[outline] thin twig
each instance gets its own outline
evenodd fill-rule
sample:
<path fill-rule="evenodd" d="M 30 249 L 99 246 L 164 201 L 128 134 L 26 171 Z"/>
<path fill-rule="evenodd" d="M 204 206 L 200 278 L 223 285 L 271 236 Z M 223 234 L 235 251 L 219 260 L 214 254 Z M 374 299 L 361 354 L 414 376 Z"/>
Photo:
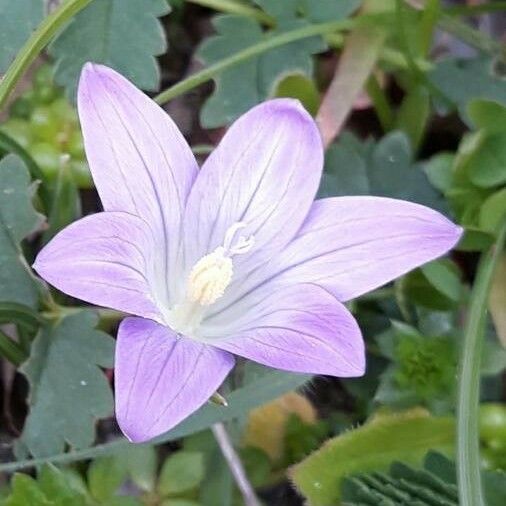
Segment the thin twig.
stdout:
<path fill-rule="evenodd" d="M 229 436 L 222 422 L 212 425 L 212 431 L 215 438 L 226 461 L 238 487 L 243 497 L 245 506 L 262 506 L 256 495 L 253 488 L 246 475 L 243 465 L 232 444 Z"/>

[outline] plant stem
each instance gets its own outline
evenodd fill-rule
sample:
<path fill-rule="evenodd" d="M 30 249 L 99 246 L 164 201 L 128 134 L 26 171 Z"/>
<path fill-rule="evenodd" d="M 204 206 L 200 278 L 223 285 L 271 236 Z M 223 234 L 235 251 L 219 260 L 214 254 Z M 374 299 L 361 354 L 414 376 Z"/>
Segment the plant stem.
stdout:
<path fill-rule="evenodd" d="M 455 16 L 471 16 L 490 13 L 494 12 L 498 12 L 506 10 L 506 1 L 495 1 L 497 2 L 492 2 L 475 5 L 467 5 L 449 6 L 442 10 L 445 14 Z"/>
<path fill-rule="evenodd" d="M 254 19 L 265 25 L 270 27 L 275 26 L 275 22 L 273 18 L 261 10 L 233 0 L 186 0 L 187 2 L 210 8 L 221 12 L 240 15 Z"/>
<path fill-rule="evenodd" d="M 242 494 L 245 506 L 260 506 L 260 503 L 251 484 L 248 479 L 244 470 L 242 463 L 233 446 L 227 431 L 222 423 L 217 423 L 212 426 L 212 431 L 215 438 L 234 478 L 237 486 Z"/>
<path fill-rule="evenodd" d="M 3 107 L 17 83 L 26 70 L 67 21 L 89 4 L 93 0 L 69 0 L 64 2 L 52 13 L 46 17 L 24 45 L 7 71 L 0 84 L 0 111 Z"/>
<path fill-rule="evenodd" d="M 338 21 L 311 25 L 285 32 L 253 45 L 230 56 L 194 74 L 172 86 L 158 95 L 155 99 L 157 103 L 162 104 L 182 94 L 211 79 L 220 73 L 236 64 L 240 63 L 272 49 L 302 39 L 335 31 L 343 30 L 351 28 L 354 24 L 353 20 L 343 20 Z"/>
<path fill-rule="evenodd" d="M 481 353 L 482 351 L 487 312 L 488 298 L 494 271 L 501 254 L 506 234 L 506 224 L 505 222 L 494 246 L 481 258 L 475 283 L 472 290 L 471 295 L 469 312 L 463 339 L 463 350 L 461 358 L 458 393 L 457 414 L 457 474 L 460 503 L 463 506 L 485 506 L 482 488 L 480 470 L 479 441 L 479 425 L 478 420 L 479 406 Z"/>
<path fill-rule="evenodd" d="M 10 361 L 13 365 L 18 366 L 22 364 L 27 357 L 23 350 L 21 346 L 0 330 L 0 355 Z"/>
<path fill-rule="evenodd" d="M 384 132 L 388 132 L 393 128 L 394 116 L 393 112 L 386 95 L 375 75 L 371 74 L 366 84 L 366 90 L 368 95 L 371 100 Z"/>

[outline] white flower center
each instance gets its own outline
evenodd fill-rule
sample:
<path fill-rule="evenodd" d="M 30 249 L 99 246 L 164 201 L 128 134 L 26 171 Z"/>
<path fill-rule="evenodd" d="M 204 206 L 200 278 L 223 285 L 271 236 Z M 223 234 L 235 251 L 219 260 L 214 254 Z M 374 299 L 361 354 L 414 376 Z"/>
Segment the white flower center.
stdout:
<path fill-rule="evenodd" d="M 173 329 L 182 333 L 191 334 L 200 323 L 206 306 L 210 306 L 223 296 L 233 277 L 233 257 L 240 254 L 244 254 L 250 251 L 254 244 L 254 236 L 246 237 L 241 235 L 236 239 L 237 232 L 246 226 L 243 222 L 236 222 L 226 232 L 223 244 L 210 253 L 204 256 L 197 261 L 191 270 L 188 278 L 186 294 L 186 298 L 183 303 L 175 305 L 170 312 L 169 323 Z"/>

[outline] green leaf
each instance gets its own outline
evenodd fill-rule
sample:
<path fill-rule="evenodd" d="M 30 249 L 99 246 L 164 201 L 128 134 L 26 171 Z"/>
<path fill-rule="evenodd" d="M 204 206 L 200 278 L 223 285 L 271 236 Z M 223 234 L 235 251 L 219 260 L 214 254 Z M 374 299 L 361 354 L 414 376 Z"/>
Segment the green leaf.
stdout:
<path fill-rule="evenodd" d="M 32 478 L 24 474 L 15 474 L 12 480 L 12 493 L 6 500 L 4 504 L 6 506 L 52 506 L 53 503 L 49 501 L 44 493 L 40 489 L 36 481 Z"/>
<path fill-rule="evenodd" d="M 208 403 L 169 432 L 153 440 L 153 444 L 176 440 L 206 429 L 215 423 L 223 422 L 244 416 L 247 412 L 280 396 L 299 387 L 310 380 L 311 376 L 304 374 L 292 374 L 282 371 L 271 370 L 264 367 L 264 373 L 259 377 L 227 395 L 228 407 L 223 407 Z M 0 464 L 0 472 L 14 471 L 26 467 L 33 466 L 48 462 L 59 463 L 65 463 L 92 458 L 121 451 L 131 445 L 125 438 L 119 438 L 118 440 L 99 445 L 93 448 L 62 453 L 55 453 L 48 457 L 11 462 L 4 464 Z"/>
<path fill-rule="evenodd" d="M 450 451 L 453 447 L 455 428 L 453 419 L 433 417 L 423 410 L 418 409 L 398 414 L 377 415 L 369 422 L 360 428 L 349 431 L 329 441 L 320 449 L 291 469 L 291 477 L 298 489 L 307 499 L 312 506 L 327 506 L 331 504 L 339 504 L 341 480 L 352 473 L 385 470 L 397 459 L 410 464 L 418 464 L 429 449 L 438 449 L 445 452 Z"/>
<path fill-rule="evenodd" d="M 111 456 L 97 459 L 93 461 L 89 468 L 87 473 L 89 490 L 92 496 L 97 500 L 101 502 L 106 501 L 112 498 L 119 487 L 127 476 L 127 472 L 125 462 L 116 458 Z"/>
<path fill-rule="evenodd" d="M 204 459 L 203 454 L 198 452 L 178 451 L 167 458 L 164 463 L 161 470 L 158 485 L 159 495 L 166 496 L 178 495 L 195 489 L 201 482 L 204 476 Z"/>
<path fill-rule="evenodd" d="M 396 128 L 406 133 L 410 140 L 412 146 L 417 150 L 422 142 L 430 112 L 430 106 L 429 93 L 424 85 L 419 85 L 409 90 L 404 99 L 398 111 L 397 118 Z"/>
<path fill-rule="evenodd" d="M 62 163 L 58 171 L 58 174 L 51 193 L 51 201 L 47 219 L 49 227 L 44 233 L 42 239 L 44 244 L 46 243 L 63 228 L 81 217 L 81 202 L 78 188 L 76 184 L 68 163 Z"/>
<path fill-rule="evenodd" d="M 123 74 L 143 90 L 158 90 L 160 75 L 155 56 L 163 53 L 166 49 L 166 43 L 161 26 L 157 18 L 170 12 L 168 4 L 165 0 L 95 0 L 77 15 L 71 23 L 50 47 L 50 54 L 56 59 L 55 81 L 64 86 L 69 97 L 74 97 L 80 72 L 84 64 L 89 61 L 108 65 Z"/>
<path fill-rule="evenodd" d="M 21 159 L 14 155 L 9 155 L 0 161 L 0 297 L 0 301 L 7 301 L 22 304 L 31 307 L 37 307 L 37 287 L 36 282 L 22 254 L 20 247 L 20 241 L 40 226 L 42 218 L 34 209 L 31 202 L 33 188 L 30 184 L 29 173 Z"/>
<path fill-rule="evenodd" d="M 67 475 L 52 465 L 44 465 L 38 473 L 37 479 L 40 489 L 51 501 L 55 506 L 85 506 L 86 502 L 85 496 L 80 490 L 75 487 L 73 482 L 69 480 Z"/>
<path fill-rule="evenodd" d="M 429 206 L 444 211 L 446 206 L 442 197 L 430 184 L 425 173 L 420 165 L 415 165 L 410 141 L 404 132 L 397 131 L 384 136 L 377 144 L 361 143 L 351 136 L 341 136 L 341 140 L 331 146 L 326 154 L 325 170 L 319 196 L 358 195 L 368 194 L 408 200 Z"/>
<path fill-rule="evenodd" d="M 43 19 L 44 15 L 44 0 L 18 0 L 14 1 L 8 0 L 0 0 L 0 75 L 5 73 L 7 69 L 14 59 L 18 51 Z"/>
<path fill-rule="evenodd" d="M 131 445 L 123 451 L 118 453 L 115 457 L 123 462 L 132 481 L 141 489 L 145 491 L 153 491 L 155 487 L 156 474 L 157 470 L 157 454 L 154 446 L 146 445 Z"/>
<path fill-rule="evenodd" d="M 29 402 L 30 410 L 22 435 L 18 443 L 18 450 L 28 449 L 35 457 L 52 455 L 63 451 L 66 442 L 77 449 L 89 446 L 94 440 L 94 427 L 96 419 L 109 415 L 112 411 L 112 394 L 107 379 L 97 367 L 112 367 L 114 341 L 107 334 L 93 329 L 99 320 L 96 315 L 88 311 L 83 311 L 64 318 L 53 326 L 48 326 L 41 331 L 33 343 L 29 360 L 24 364 L 21 370 L 28 379 L 31 389 Z"/>
<path fill-rule="evenodd" d="M 460 114 L 464 119 L 467 119 L 466 106 L 471 99 L 485 99 L 497 101 L 499 103 L 506 105 L 506 86 L 504 86 L 504 81 L 493 73 L 493 65 L 491 59 L 480 57 L 470 59 L 450 59 L 444 60 L 437 64 L 434 70 L 428 74 L 430 81 L 450 99 L 458 106 Z"/>
<path fill-rule="evenodd" d="M 299 0 L 299 9 L 304 16 L 305 17 L 315 23 L 343 19 L 347 17 L 357 10 L 363 2 L 363 0 L 319 0 L 316 2 L 313 0 Z"/>
<path fill-rule="evenodd" d="M 213 434 L 209 429 L 192 435 L 184 439 L 184 450 L 202 452 L 205 462 L 205 475 L 199 487 L 199 499 L 202 504 L 206 506 L 232 506 L 233 496 L 233 478 L 225 459 L 219 447 Z M 241 460 L 245 463 L 241 454 Z"/>
<path fill-rule="evenodd" d="M 437 260 L 424 265 L 421 270 L 424 275 L 432 285 L 442 294 L 452 301 L 457 302 L 461 299 L 462 287 L 458 273 L 458 269 L 451 261 Z"/>
<path fill-rule="evenodd" d="M 201 123 L 206 128 L 213 128 L 225 125 L 258 103 L 274 95 L 277 84 L 287 75 L 296 74 L 311 76 L 313 68 L 311 55 L 322 51 L 325 47 L 320 37 L 313 37 L 285 45 L 267 52 L 260 56 L 249 60 L 223 72 L 216 80 L 216 88 L 201 110 Z M 213 23 L 218 35 L 207 38 L 196 54 L 205 64 L 213 64 L 234 53 L 257 43 L 269 37 L 300 26 L 304 26 L 305 22 L 287 16 L 279 21 L 277 28 L 265 34 L 260 26 L 255 20 L 235 15 L 222 15 L 214 18 Z"/>
<path fill-rule="evenodd" d="M 466 166 L 468 167 L 471 182 L 480 187 L 486 188 L 499 185 L 506 183 L 506 129 L 499 134 L 485 134 L 479 146 L 467 160 Z"/>
<path fill-rule="evenodd" d="M 452 168 L 455 156 L 454 153 L 448 152 L 442 152 L 433 156 L 427 161 L 423 163 L 423 168 L 431 184 L 442 193 L 444 193 L 449 190 L 452 184 Z"/>
<path fill-rule="evenodd" d="M 282 97 L 295 98 L 299 100 L 307 111 L 312 115 L 316 115 L 320 102 L 320 98 L 318 90 L 313 80 L 301 74 L 291 74 L 282 79 L 277 85 L 274 95 L 276 97 Z"/>
<path fill-rule="evenodd" d="M 476 99 L 469 102 L 468 109 L 468 114 L 472 121 L 476 129 L 483 129 L 489 132 L 502 132 L 506 131 L 506 106 L 495 101 Z"/>
<path fill-rule="evenodd" d="M 480 210 L 479 222 L 480 228 L 493 234 L 497 234 L 503 221 L 506 217 L 506 187 L 488 197 L 484 202 Z M 505 166 L 505 172 L 506 170 L 506 164 Z"/>
<path fill-rule="evenodd" d="M 424 461 L 423 469 L 416 469 L 399 462 L 393 463 L 388 473 L 369 473 L 347 478 L 342 485 L 343 499 L 347 506 L 362 506 L 367 505 L 398 506 L 402 505 L 425 506 L 459 506 L 459 501 L 456 483 L 455 464 L 442 455 L 435 452 L 429 452 Z M 485 492 L 488 506 L 502 506 L 506 498 L 506 474 L 498 472 L 483 471 L 482 475 L 486 488 Z"/>

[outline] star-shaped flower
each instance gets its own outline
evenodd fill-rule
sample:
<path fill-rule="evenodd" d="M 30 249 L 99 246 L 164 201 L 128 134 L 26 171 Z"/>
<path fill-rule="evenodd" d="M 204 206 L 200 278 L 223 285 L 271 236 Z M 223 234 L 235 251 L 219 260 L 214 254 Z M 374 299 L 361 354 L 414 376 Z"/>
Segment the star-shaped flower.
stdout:
<path fill-rule="evenodd" d="M 208 400 L 234 366 L 234 354 L 283 370 L 347 377 L 361 376 L 365 368 L 364 346 L 359 327 L 343 303 L 377 287 L 450 250 L 460 238 L 461 229 L 432 209 L 404 201 L 371 197 L 348 197 L 314 200 L 320 181 L 323 163 L 322 141 L 314 121 L 297 100 L 274 99 L 251 109 L 231 126 L 221 142 L 199 170 L 191 149 L 166 113 L 118 73 L 100 65 L 86 64 L 80 81 L 78 103 L 88 161 L 105 211 L 84 218 L 63 229 L 39 254 L 33 267 L 47 281 L 65 293 L 89 302 L 133 314 L 121 323 L 117 337 L 115 382 L 117 419 L 123 432 L 134 442 L 146 441 L 173 427 Z"/>

